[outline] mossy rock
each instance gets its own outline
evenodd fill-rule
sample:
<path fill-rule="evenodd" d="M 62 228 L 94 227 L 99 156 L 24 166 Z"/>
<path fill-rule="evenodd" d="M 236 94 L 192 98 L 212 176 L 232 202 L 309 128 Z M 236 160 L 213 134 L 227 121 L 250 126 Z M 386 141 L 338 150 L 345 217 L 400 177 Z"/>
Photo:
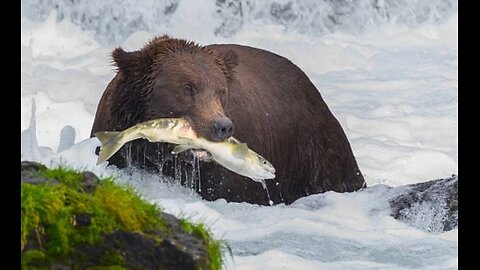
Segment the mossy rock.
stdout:
<path fill-rule="evenodd" d="M 222 269 L 222 249 L 228 246 L 222 242 L 214 239 L 206 226 L 202 224 L 194 224 L 184 219 L 179 219 L 162 211 L 159 207 L 144 201 L 131 187 L 118 185 L 112 178 L 100 179 L 91 172 L 82 172 L 62 167 L 50 169 L 38 163 L 23 161 L 21 167 L 21 248 L 22 269 Z"/>

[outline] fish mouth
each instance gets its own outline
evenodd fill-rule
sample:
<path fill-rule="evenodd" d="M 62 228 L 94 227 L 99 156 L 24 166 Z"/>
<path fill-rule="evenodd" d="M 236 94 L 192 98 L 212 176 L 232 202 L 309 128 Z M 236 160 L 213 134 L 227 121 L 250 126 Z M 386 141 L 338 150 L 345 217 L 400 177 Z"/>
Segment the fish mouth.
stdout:
<path fill-rule="evenodd" d="M 275 169 L 271 168 L 266 168 L 259 172 L 258 175 L 254 178 L 263 179 L 272 179 L 276 177 L 275 173 Z"/>
<path fill-rule="evenodd" d="M 275 173 L 271 173 L 269 172 L 265 174 L 263 178 L 264 179 L 274 179 L 276 177 Z"/>
<path fill-rule="evenodd" d="M 276 169 L 273 167 L 266 167 L 268 168 L 264 168 L 264 171 L 267 176 L 265 179 L 272 179 L 276 177 L 275 172 L 276 174 Z"/>

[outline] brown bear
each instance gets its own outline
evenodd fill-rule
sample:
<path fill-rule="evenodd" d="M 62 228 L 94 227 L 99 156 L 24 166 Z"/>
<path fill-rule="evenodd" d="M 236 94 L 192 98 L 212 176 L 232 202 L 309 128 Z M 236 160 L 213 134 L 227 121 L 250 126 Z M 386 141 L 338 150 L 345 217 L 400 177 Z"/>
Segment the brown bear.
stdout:
<path fill-rule="evenodd" d="M 193 42 L 174 38 L 165 35 L 153 39 L 138 51 L 126 52 L 120 48 L 114 49 L 112 56 L 117 68 L 117 73 L 107 87 L 99 103 L 91 133 L 102 131 L 119 131 L 141 122 L 157 118 L 183 117 L 189 120 L 198 134 L 209 140 L 221 141 L 233 135 L 272 163 L 276 169 L 276 178 L 265 180 L 272 202 L 289 204 L 302 196 L 329 191 L 348 192 L 357 190 L 365 186 L 365 182 L 354 157 L 349 143 L 340 125 L 323 100 L 319 92 L 303 71 L 286 58 L 265 50 L 241 45 L 223 44 L 201 46 Z M 245 202 L 268 205 L 269 199 L 261 184 L 234 173 L 211 161 L 198 151 L 186 151 L 174 157 L 171 153 L 174 145 L 163 143 L 151 143 L 144 140 L 136 140 L 126 145 L 108 161 L 120 168 L 131 165 L 174 177 L 186 185 L 192 186 L 204 199 L 211 200 L 223 198 L 231 202 Z"/>

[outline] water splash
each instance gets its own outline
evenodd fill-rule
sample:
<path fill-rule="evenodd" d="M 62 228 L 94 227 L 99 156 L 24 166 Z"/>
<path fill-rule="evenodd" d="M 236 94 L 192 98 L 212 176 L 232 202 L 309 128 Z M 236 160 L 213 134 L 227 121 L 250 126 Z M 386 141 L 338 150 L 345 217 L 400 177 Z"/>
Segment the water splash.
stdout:
<path fill-rule="evenodd" d="M 200 162 L 198 158 L 197 159 L 196 157 L 195 162 L 196 163 L 194 167 L 196 169 L 198 176 L 197 175 L 198 183 L 198 192 L 201 193 L 201 181 L 200 166 Z"/>
<path fill-rule="evenodd" d="M 126 166 L 129 167 L 132 165 L 132 148 L 131 150 L 132 145 L 131 143 L 127 143 L 124 147 L 124 157 L 125 155 Z"/>
<path fill-rule="evenodd" d="M 41 157 L 37 140 L 36 135 L 36 106 L 35 99 L 32 98 L 31 113 L 30 123 L 28 129 L 22 131 L 21 136 L 21 152 L 22 160 L 39 160 Z"/>
<path fill-rule="evenodd" d="M 174 155 L 174 160 L 173 164 L 174 168 L 174 180 L 177 182 L 184 184 L 181 180 L 181 168 L 179 160 L 178 155 Z"/>
<path fill-rule="evenodd" d="M 143 165 L 146 166 L 146 159 L 147 159 L 146 155 L 147 145 L 145 144 L 143 148 Z"/>
<path fill-rule="evenodd" d="M 197 176 L 196 170 L 197 172 L 196 163 L 196 159 L 197 159 L 194 154 L 193 156 L 192 165 L 191 181 L 191 185 L 190 187 L 196 191 L 197 189 L 197 183 L 196 174 Z"/>
<path fill-rule="evenodd" d="M 283 202 L 284 202 L 284 199 L 282 193 L 282 189 L 280 187 L 280 183 L 278 182 L 276 182 L 275 185 L 277 188 L 278 191 L 279 189 L 279 193 L 280 201 Z"/>
<path fill-rule="evenodd" d="M 75 139 L 76 133 L 75 135 L 75 130 L 71 125 L 67 125 L 62 128 L 60 136 L 60 141 L 59 146 L 57 150 L 57 153 L 67 150 L 75 144 Z"/>
<path fill-rule="evenodd" d="M 52 10 L 56 10 L 56 20 L 66 19 L 79 26 L 83 30 L 93 33 L 97 41 L 104 45 L 118 45 L 135 32 L 145 31 L 155 35 L 174 32 L 183 33 L 182 29 L 194 27 L 198 22 L 198 18 L 184 19 L 185 14 L 191 15 L 188 10 L 195 10 L 194 15 L 209 18 L 203 22 L 204 31 L 210 35 L 230 37 L 246 28 L 260 24 L 280 25 L 288 32 L 297 32 L 312 36 L 318 36 L 339 31 L 354 34 L 367 32 L 380 26 L 392 24 L 411 26 L 419 25 L 429 21 L 435 23 L 445 22 L 450 16 L 458 11 L 458 0 L 358 0 L 354 1 L 308 0 L 298 1 L 284 0 L 211 0 L 207 3 L 193 0 L 150 0 L 134 1 L 126 0 L 104 1 L 88 0 L 82 1 L 56 0 L 42 1 L 42 5 L 35 0 L 22 0 L 21 5 L 21 13 L 23 17 L 36 22 L 44 21 Z"/>
<path fill-rule="evenodd" d="M 266 183 L 264 179 L 256 179 L 258 180 L 254 180 L 260 182 L 267 195 L 268 199 L 268 202 L 271 207 L 273 204 L 273 202 L 270 197 L 270 196 Z"/>
<path fill-rule="evenodd" d="M 37 140 L 36 115 L 36 104 L 35 99 L 32 98 L 31 113 L 30 123 L 28 128 L 21 133 L 21 160 L 27 160 L 40 161 L 42 158 L 52 154 L 52 150 L 47 147 L 40 147 Z"/>

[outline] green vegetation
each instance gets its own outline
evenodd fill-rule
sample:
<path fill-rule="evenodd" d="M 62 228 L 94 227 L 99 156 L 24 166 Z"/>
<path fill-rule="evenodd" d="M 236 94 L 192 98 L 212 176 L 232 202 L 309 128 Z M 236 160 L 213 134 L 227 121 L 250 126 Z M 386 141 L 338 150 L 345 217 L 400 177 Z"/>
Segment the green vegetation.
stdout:
<path fill-rule="evenodd" d="M 214 270 L 221 269 L 223 263 L 222 254 L 222 249 L 227 249 L 231 253 L 230 247 L 225 242 L 218 240 L 213 239 L 212 233 L 210 231 L 204 224 L 198 224 L 192 223 L 186 219 L 180 219 L 180 224 L 182 228 L 185 232 L 190 233 L 196 235 L 202 239 L 206 244 L 209 256 L 210 269 Z"/>
<path fill-rule="evenodd" d="M 21 233 L 22 269 L 29 269 L 32 265 L 36 269 L 47 269 L 55 262 L 68 262 L 69 256 L 78 245 L 93 245 L 101 241 L 104 235 L 117 231 L 137 232 L 142 235 L 153 238 L 158 243 L 162 241 L 160 235 L 171 235 L 171 229 L 161 217 L 161 212 L 158 206 L 146 202 L 130 187 L 117 185 L 112 178 L 101 179 L 91 192 L 86 192 L 82 182 L 85 176 L 80 172 L 63 167 L 52 169 L 42 169 L 38 175 L 51 181 L 40 184 L 21 183 Z M 222 262 L 220 242 L 213 240 L 211 234 L 205 226 L 201 224 L 194 225 L 183 219 L 180 224 L 186 232 L 195 234 L 205 241 L 209 253 L 210 269 L 221 269 Z M 90 269 L 125 269 L 123 258 L 120 254 L 106 254 L 101 266 Z"/>

